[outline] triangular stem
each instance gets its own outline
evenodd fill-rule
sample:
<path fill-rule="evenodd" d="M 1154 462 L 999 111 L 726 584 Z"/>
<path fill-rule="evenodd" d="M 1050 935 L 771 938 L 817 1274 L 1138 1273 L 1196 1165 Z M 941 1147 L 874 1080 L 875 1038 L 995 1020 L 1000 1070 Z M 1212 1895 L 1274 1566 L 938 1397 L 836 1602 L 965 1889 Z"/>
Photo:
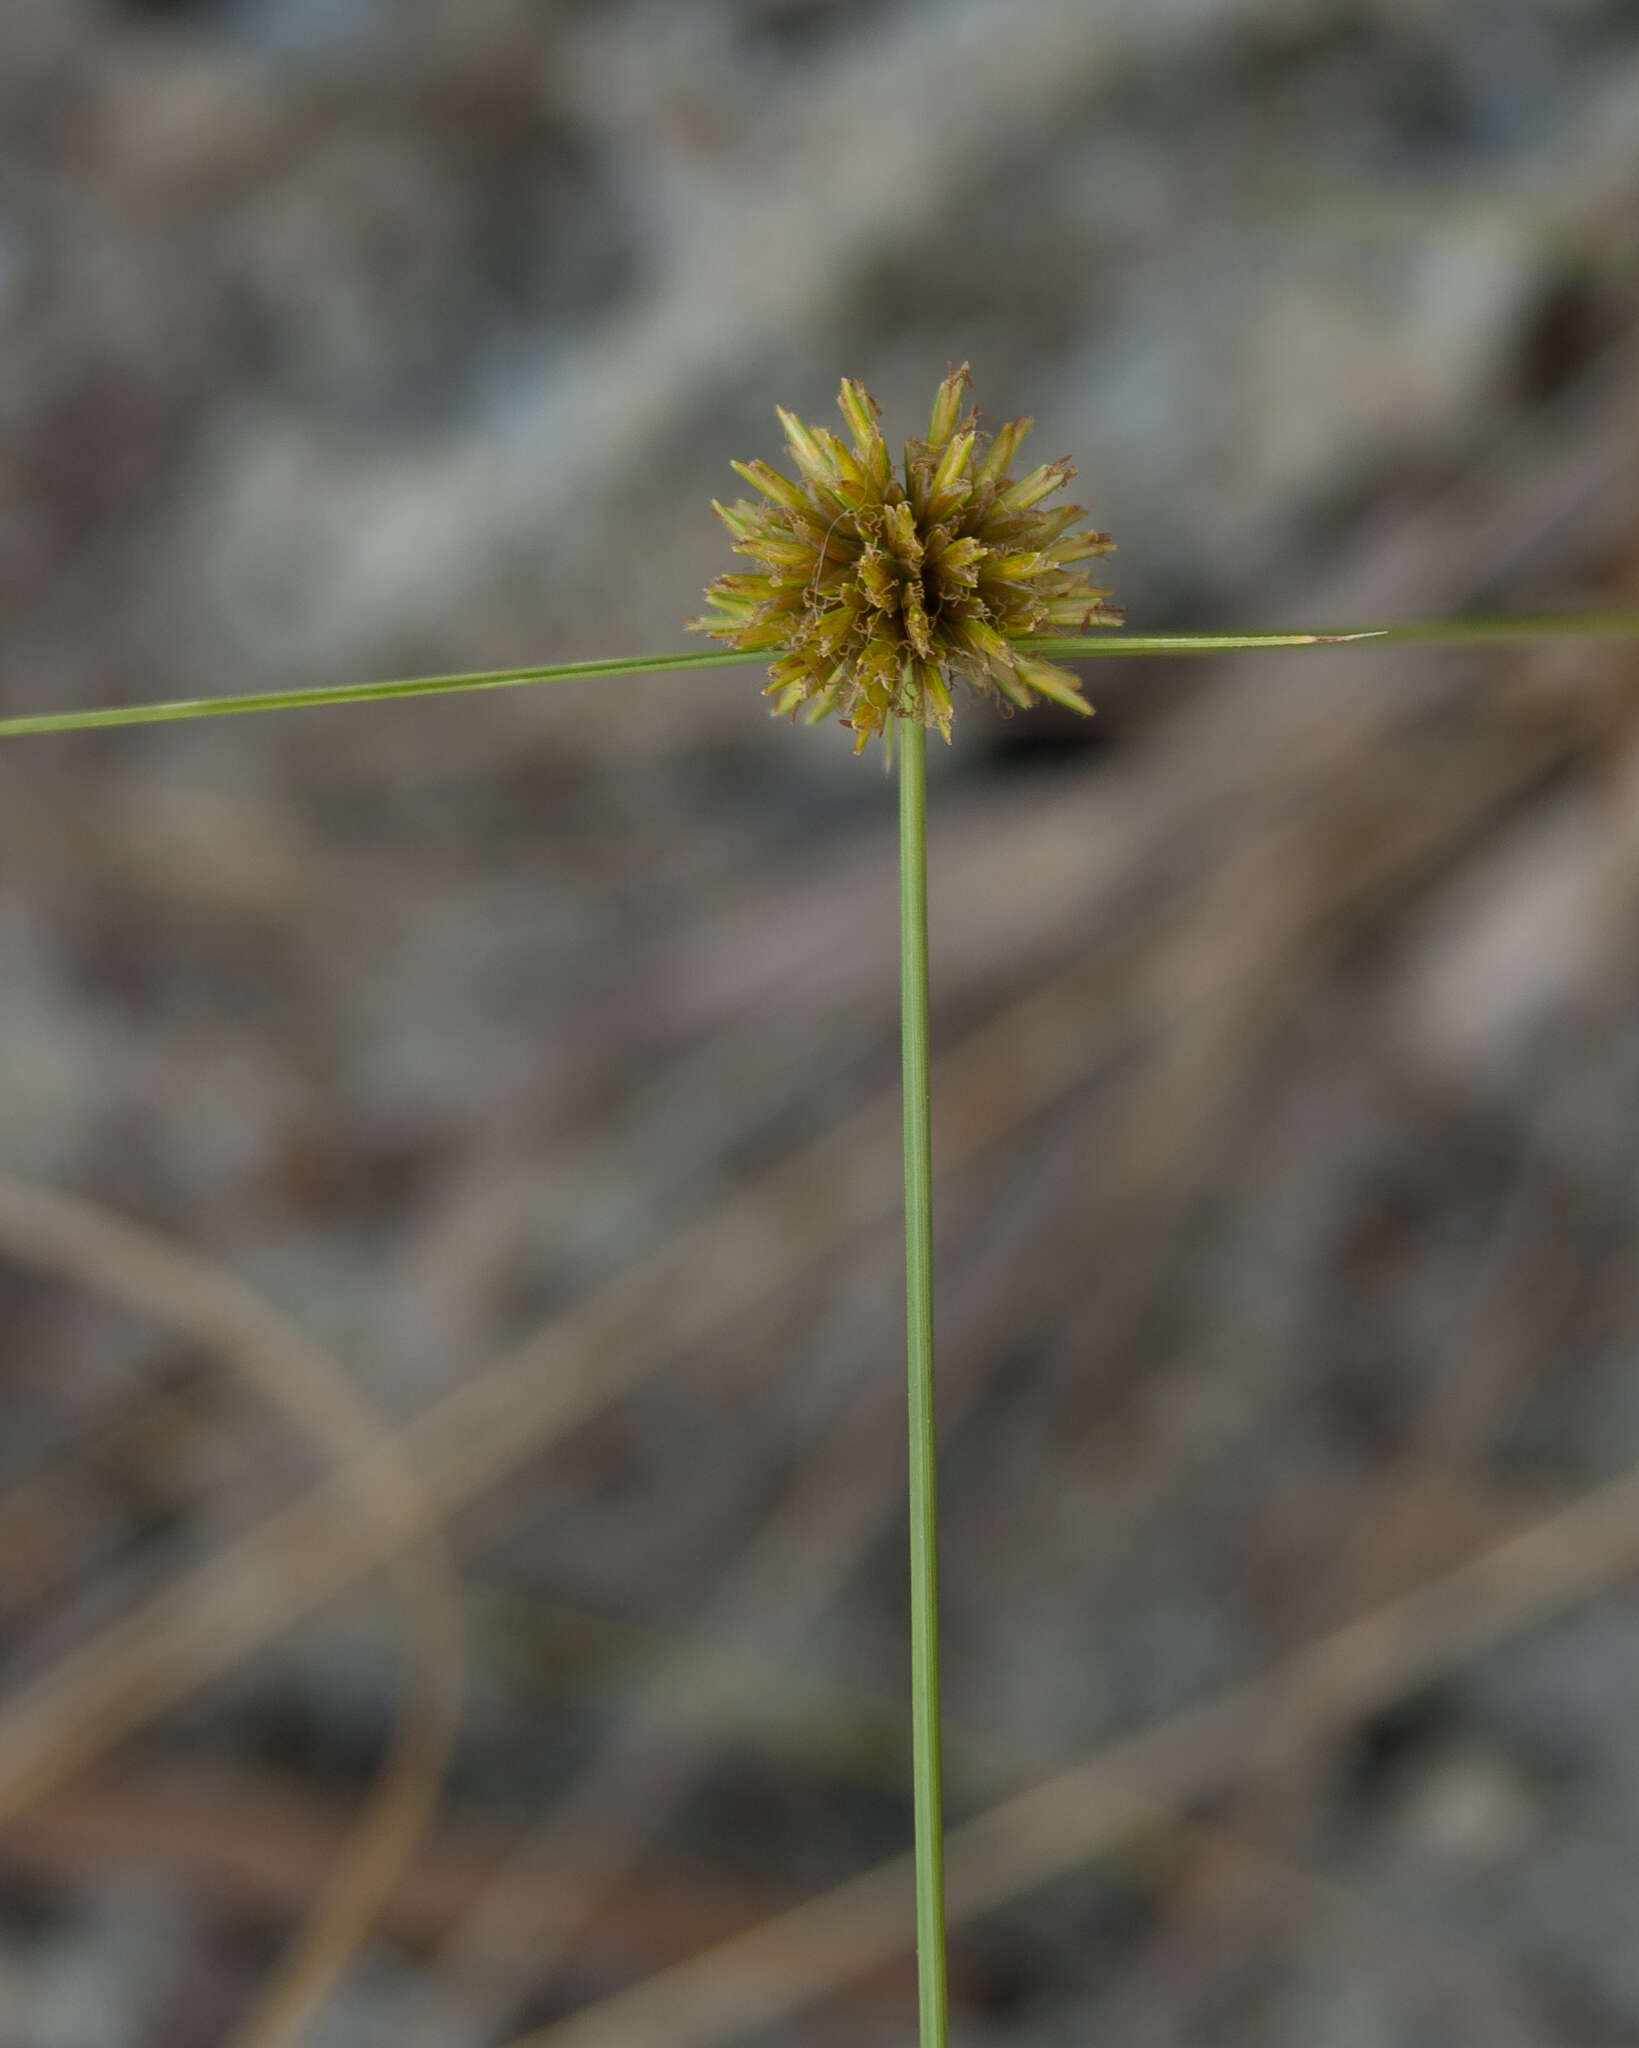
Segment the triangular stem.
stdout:
<path fill-rule="evenodd" d="M 946 2048 L 948 2021 L 946 1966 L 939 1663 L 936 1451 L 933 1364 L 928 938 L 926 860 L 926 728 L 916 720 L 899 719 L 896 732 L 899 780 L 903 1138 L 905 1190 L 912 1708 L 920 2048 Z"/>

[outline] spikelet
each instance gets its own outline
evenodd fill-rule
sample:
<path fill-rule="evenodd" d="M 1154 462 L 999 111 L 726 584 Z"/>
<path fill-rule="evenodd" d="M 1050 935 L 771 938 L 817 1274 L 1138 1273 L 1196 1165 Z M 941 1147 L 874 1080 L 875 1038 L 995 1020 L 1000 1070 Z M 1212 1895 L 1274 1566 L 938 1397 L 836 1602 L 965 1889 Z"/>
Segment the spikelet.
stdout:
<path fill-rule="evenodd" d="M 720 576 L 705 593 L 712 612 L 691 625 L 743 650 L 769 651 L 775 714 L 802 715 L 811 723 L 834 713 L 856 733 L 856 752 L 895 717 L 913 718 L 951 737 L 950 679 L 962 677 L 1005 706 L 1027 706 L 1042 696 L 1087 714 L 1076 674 L 1012 643 L 1023 637 L 1120 625 L 1123 615 L 1077 565 L 1111 551 L 1109 536 L 1078 527 L 1083 508 L 1039 509 L 1075 473 L 1068 461 L 1051 462 L 1016 480 L 1008 470 L 1032 422 L 1012 419 L 991 439 L 978 433 L 976 411 L 963 409 L 970 374 L 965 364 L 939 386 L 926 437 L 908 441 L 902 472 L 896 473 L 880 428 L 880 409 L 860 384 L 844 379 L 839 401 L 850 442 L 778 409 L 797 476 L 789 479 L 762 461 L 732 465 L 759 496 L 715 507 L 740 552 L 756 569 Z"/>

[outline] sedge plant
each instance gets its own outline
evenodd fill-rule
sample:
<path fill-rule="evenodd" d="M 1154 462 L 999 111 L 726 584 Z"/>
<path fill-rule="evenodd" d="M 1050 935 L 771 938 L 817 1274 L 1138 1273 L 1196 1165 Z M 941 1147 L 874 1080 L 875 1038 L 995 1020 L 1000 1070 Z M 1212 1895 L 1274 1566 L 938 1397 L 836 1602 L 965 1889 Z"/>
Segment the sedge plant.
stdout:
<path fill-rule="evenodd" d="M 1356 643 L 1470 645 L 1579 637 L 1639 639 L 1639 610 L 1614 610 L 1257 633 L 1110 634 L 1123 617 L 1085 567 L 1113 548 L 1077 506 L 1046 507 L 1075 471 L 1068 461 L 1048 462 L 1015 479 L 1011 467 L 1032 422 L 1015 418 L 986 438 L 965 403 L 970 375 L 965 364 L 940 383 L 925 436 L 910 439 L 896 468 L 872 397 L 852 379 L 840 386 L 847 440 L 780 410 L 795 477 L 759 461 L 733 465 L 758 496 L 714 507 L 751 569 L 723 574 L 705 592 L 710 611 L 693 626 L 726 644 L 706 653 L 607 657 L 530 667 L 0 718 L 0 739 L 228 715 L 502 689 L 579 678 L 767 664 L 775 713 L 814 723 L 833 716 L 853 731 L 857 753 L 877 736 L 898 776 L 910 1554 L 911 1687 L 920 2048 L 946 2048 L 947 2008 L 940 1732 L 925 747 L 930 727 L 948 741 L 956 708 L 951 686 L 962 681 L 1011 712 L 1046 699 L 1083 715 L 1092 711 L 1065 659 L 1208 655 Z"/>
<path fill-rule="evenodd" d="M 789 479 L 762 462 L 733 465 L 762 498 L 714 508 L 753 571 L 721 575 L 706 591 L 711 613 L 694 624 L 740 651 L 774 655 L 767 687 L 777 711 L 816 722 L 834 714 L 854 731 L 856 753 L 876 735 L 898 744 L 903 1155 L 905 1195 L 912 1735 L 919 2011 L 922 2048 L 944 2048 L 947 2024 L 938 1632 L 937 1492 L 933 1348 L 925 744 L 930 725 L 949 741 L 953 709 L 949 682 L 958 675 L 1010 707 L 1027 708 L 1041 697 L 1086 714 L 1077 676 L 1027 645 L 1046 628 L 1119 626 L 1122 616 L 1082 565 L 1111 551 L 1109 535 L 1081 527 L 1082 507 L 1042 509 L 1074 472 L 1068 461 L 1045 463 L 1016 481 L 1010 466 L 1032 423 L 1014 418 L 981 444 L 975 412 L 965 411 L 966 365 L 941 382 L 925 437 L 909 440 L 897 471 L 880 428 L 879 408 L 860 384 L 844 379 L 839 402 L 852 442 L 779 411 L 797 476 Z"/>

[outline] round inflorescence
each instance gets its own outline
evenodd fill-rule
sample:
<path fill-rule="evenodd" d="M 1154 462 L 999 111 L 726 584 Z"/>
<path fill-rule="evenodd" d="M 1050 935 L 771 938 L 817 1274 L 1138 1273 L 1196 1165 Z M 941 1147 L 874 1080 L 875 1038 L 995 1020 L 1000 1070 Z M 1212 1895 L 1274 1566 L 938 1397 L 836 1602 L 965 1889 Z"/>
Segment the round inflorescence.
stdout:
<path fill-rule="evenodd" d="M 970 375 L 965 364 L 940 384 L 926 437 L 907 442 L 902 474 L 895 471 L 879 426 L 880 409 L 861 385 L 844 379 L 839 402 L 853 444 L 778 410 L 798 475 L 789 479 L 762 461 L 732 465 L 762 497 L 714 507 L 755 572 L 723 574 L 705 592 L 713 613 L 692 624 L 742 650 L 768 651 L 775 711 L 816 721 L 833 712 L 856 733 L 856 751 L 897 716 L 934 726 L 949 740 L 952 677 L 963 676 L 1004 705 L 1028 706 L 1040 695 L 1087 714 L 1077 676 L 1018 643 L 1021 639 L 1120 624 L 1123 616 L 1078 565 L 1111 551 L 1108 535 L 1078 527 L 1083 507 L 1040 508 L 1075 472 L 1066 460 L 1044 464 L 1017 481 L 1007 472 L 1032 421 L 1011 419 L 990 439 L 978 433 L 976 410 L 962 411 Z"/>

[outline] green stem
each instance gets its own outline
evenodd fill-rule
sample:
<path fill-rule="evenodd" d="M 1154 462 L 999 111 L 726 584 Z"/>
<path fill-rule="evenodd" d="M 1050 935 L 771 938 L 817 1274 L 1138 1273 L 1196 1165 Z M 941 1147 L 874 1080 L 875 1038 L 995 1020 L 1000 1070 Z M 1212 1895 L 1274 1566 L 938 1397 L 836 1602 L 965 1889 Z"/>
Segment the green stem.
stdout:
<path fill-rule="evenodd" d="M 899 773 L 903 1139 L 905 1190 L 912 1710 L 918 1977 L 921 2048 L 946 2048 L 947 2019 L 938 1620 L 937 1496 L 933 1368 L 928 953 L 926 861 L 926 729 L 916 720 L 898 719 L 896 735 Z"/>
<path fill-rule="evenodd" d="M 708 669 L 769 663 L 774 652 L 715 652 L 612 657 L 507 670 L 432 676 L 62 712 L 27 714 L 0 719 L 0 739 L 40 734 L 174 722 L 199 718 L 504 689 L 562 680 Z M 1367 640 L 1385 644 L 1477 645 L 1577 637 L 1639 639 L 1639 610 L 1421 621 L 1353 629 L 1264 633 L 1142 635 L 1119 632 L 1090 637 L 1047 635 L 1021 638 L 1017 644 L 1071 659 L 1184 656 L 1307 648 Z"/>

